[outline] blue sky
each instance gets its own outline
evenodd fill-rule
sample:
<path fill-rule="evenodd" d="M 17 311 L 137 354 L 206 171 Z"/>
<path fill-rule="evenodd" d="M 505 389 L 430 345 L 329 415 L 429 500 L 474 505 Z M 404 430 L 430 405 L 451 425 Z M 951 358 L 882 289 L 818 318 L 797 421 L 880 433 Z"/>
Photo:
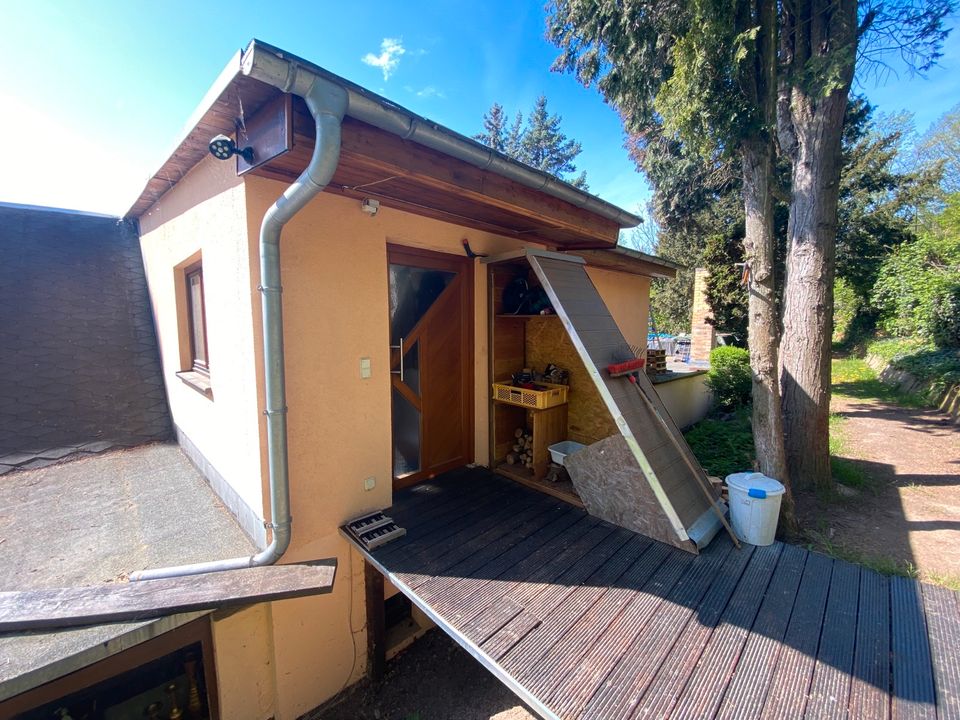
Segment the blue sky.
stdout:
<path fill-rule="evenodd" d="M 564 116 L 564 132 L 583 143 L 578 165 L 587 172 L 592 193 L 634 211 L 650 196 L 648 187 L 625 153 L 619 118 L 594 90 L 583 89 L 572 77 L 549 72 L 556 50 L 544 39 L 543 4 L 490 0 L 470 6 L 463 2 L 236 2 L 216 4 L 200 1 L 143 2 L 96 0 L 86 3 L 0 0 L 0 68 L 0 130 L 9 143 L 0 173 L 0 200 L 122 214 L 148 178 L 164 159 L 181 128 L 231 55 L 254 36 L 308 59 L 464 134 L 478 132 L 483 112 L 496 100 L 510 112 L 527 111 L 541 92 L 548 96 L 551 110 Z M 952 36 L 941 65 L 925 81 L 902 73 L 879 89 L 869 82 L 864 89 L 882 111 L 913 111 L 920 131 L 960 100 L 960 37 Z"/>

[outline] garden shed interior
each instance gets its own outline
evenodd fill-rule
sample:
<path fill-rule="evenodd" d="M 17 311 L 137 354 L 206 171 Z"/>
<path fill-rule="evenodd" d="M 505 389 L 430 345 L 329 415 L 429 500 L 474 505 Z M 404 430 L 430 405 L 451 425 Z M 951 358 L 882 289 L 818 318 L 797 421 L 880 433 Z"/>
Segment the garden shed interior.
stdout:
<path fill-rule="evenodd" d="M 634 382 L 625 377 L 610 377 L 606 367 L 632 358 L 634 353 L 585 270 L 585 260 L 576 256 L 529 248 L 487 259 L 490 293 L 490 380 L 493 385 L 490 436 L 491 465 L 501 474 L 583 505 L 593 515 L 694 553 L 706 545 L 721 526 L 721 503 L 644 372 Z M 511 386 L 513 374 L 524 369 L 542 369 L 552 363 L 568 370 L 568 386 L 556 402 L 532 399 Z M 551 307 L 543 314 L 504 307 L 509 285 L 518 280 L 542 289 Z M 569 439 L 587 446 L 564 460 L 572 482 L 554 483 L 546 479 L 548 445 Z M 529 428 L 532 458 L 523 465 L 508 461 L 519 428 Z"/>

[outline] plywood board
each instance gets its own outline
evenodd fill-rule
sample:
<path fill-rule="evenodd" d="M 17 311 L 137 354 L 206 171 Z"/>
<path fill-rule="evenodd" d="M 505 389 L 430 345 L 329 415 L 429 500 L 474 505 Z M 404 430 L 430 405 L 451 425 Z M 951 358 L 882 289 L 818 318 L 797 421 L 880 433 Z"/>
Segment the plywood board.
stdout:
<path fill-rule="evenodd" d="M 648 404 L 626 378 L 611 378 L 606 371 L 606 366 L 630 358 L 630 350 L 621 333 L 606 324 L 603 330 L 598 329 L 597 318 L 612 317 L 581 263 L 528 251 L 527 259 L 548 295 L 594 386 L 610 412 L 635 461 L 666 516 L 682 540 L 686 538 L 686 532 L 704 513 L 713 512 L 708 494 L 714 492 L 705 477 L 691 470 L 687 459 L 696 467 L 697 462 L 644 373 L 640 373 L 639 386 L 652 405 Z M 661 448 L 662 460 L 655 465 L 650 462 L 640 442 L 649 449 Z M 659 420 L 658 415 L 666 421 L 666 426 Z"/>
<path fill-rule="evenodd" d="M 584 364 L 557 317 L 531 318 L 527 321 L 526 344 L 527 365 L 539 371 L 551 363 L 569 371 L 568 416 L 568 439 L 588 445 L 620 432 L 590 377 Z"/>

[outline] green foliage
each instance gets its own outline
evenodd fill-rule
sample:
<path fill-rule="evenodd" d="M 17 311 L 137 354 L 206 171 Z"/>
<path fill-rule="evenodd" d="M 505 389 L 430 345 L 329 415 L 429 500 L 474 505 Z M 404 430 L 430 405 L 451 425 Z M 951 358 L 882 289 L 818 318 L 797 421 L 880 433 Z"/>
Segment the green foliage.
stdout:
<path fill-rule="evenodd" d="M 540 95 L 523 126 L 523 114 L 518 111 L 512 124 L 508 129 L 506 115 L 502 106 L 495 102 L 483 118 L 483 132 L 476 134 L 473 138 L 492 148 L 534 167 L 566 181 L 581 189 L 587 190 L 586 174 L 582 173 L 573 177 L 577 169 L 574 161 L 581 151 L 581 143 L 567 138 L 560 128 L 562 120 L 561 116 L 548 113 L 546 96 Z"/>
<path fill-rule="evenodd" d="M 908 338 L 904 339 L 892 338 L 873 342 L 867 348 L 867 353 L 882 358 L 892 367 L 909 373 L 919 380 L 930 383 L 932 396 L 938 395 L 953 385 L 960 383 L 960 349 L 950 348 L 938 348 L 930 343 L 918 338 Z"/>
<path fill-rule="evenodd" d="M 907 241 L 914 239 L 918 214 L 936 196 L 940 170 L 939 164 L 909 172 L 901 170 L 908 148 L 905 144 L 911 132 L 910 120 L 905 116 L 884 116 L 878 119 L 874 118 L 874 108 L 862 97 L 855 97 L 848 103 L 842 141 L 842 167 L 838 206 L 837 252 L 837 277 L 847 281 L 865 310 L 870 310 L 870 297 L 881 263 L 892 250 Z"/>
<path fill-rule="evenodd" d="M 954 220 L 960 209 L 960 196 L 954 195 L 949 199 L 947 209 L 940 218 L 939 227 L 924 233 L 915 240 L 904 243 L 883 261 L 874 287 L 872 301 L 881 313 L 880 326 L 890 334 L 903 337 L 915 335 L 940 347 L 960 347 L 960 228 Z"/>
<path fill-rule="evenodd" d="M 696 458 L 709 474 L 723 478 L 730 474 L 737 472 L 749 471 L 753 466 L 755 451 L 750 419 L 750 408 L 744 408 L 728 417 L 708 417 L 696 424 L 685 433 L 685 438 Z"/>
<path fill-rule="evenodd" d="M 946 194 L 960 192 L 960 105 L 957 105 L 939 119 L 925 134 L 918 144 L 918 151 L 922 161 L 929 165 L 941 163 L 943 167 L 941 187 Z"/>
<path fill-rule="evenodd" d="M 752 390 L 752 379 L 749 353 L 746 349 L 730 346 L 719 346 L 712 351 L 710 357 L 710 369 L 707 379 L 707 384 L 713 392 L 715 400 L 721 408 L 729 410 L 750 405 Z"/>
<path fill-rule="evenodd" d="M 860 308 L 860 300 L 851 283 L 846 278 L 838 277 L 835 282 L 833 295 L 834 303 L 834 324 L 832 338 L 834 343 L 843 343 L 847 338 L 852 324 Z"/>
<path fill-rule="evenodd" d="M 710 235 L 707 239 L 704 254 L 704 264 L 709 270 L 706 286 L 706 298 L 711 308 L 713 319 L 713 323 L 719 332 L 732 334 L 736 344 L 742 345 L 746 343 L 748 331 L 747 288 L 741 283 L 742 269 L 736 265 L 743 262 L 743 247 L 742 226 L 733 226 L 726 232 Z"/>

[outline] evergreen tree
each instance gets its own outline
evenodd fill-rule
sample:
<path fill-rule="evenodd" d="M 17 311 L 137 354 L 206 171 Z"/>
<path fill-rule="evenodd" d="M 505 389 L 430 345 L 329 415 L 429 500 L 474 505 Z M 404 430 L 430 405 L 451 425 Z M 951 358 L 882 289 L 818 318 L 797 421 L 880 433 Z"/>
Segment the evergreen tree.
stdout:
<path fill-rule="evenodd" d="M 580 143 L 567 137 L 561 130 L 562 116 L 548 113 L 546 96 L 542 95 L 537 99 L 524 127 L 522 113 L 518 112 L 508 131 L 502 106 L 495 103 L 483 118 L 484 132 L 474 135 L 475 139 L 511 157 L 568 182 L 581 189 L 587 189 L 586 175 L 584 171 L 572 178 L 577 169 L 574 160 L 582 152 Z"/>
<path fill-rule="evenodd" d="M 494 103 L 488 112 L 483 115 L 483 125 L 484 131 L 474 135 L 474 139 L 500 152 L 505 152 L 506 132 L 506 117 L 502 106 L 498 103 Z"/>
<path fill-rule="evenodd" d="M 914 68 L 924 71 L 939 55 L 946 32 L 942 20 L 953 8 L 952 0 L 923 0 L 859 5 L 857 0 L 776 2 L 772 0 L 690 1 L 553 0 L 548 7 L 548 35 L 562 50 L 554 68 L 575 73 L 585 85 L 594 84 L 620 112 L 628 132 L 647 142 L 658 134 L 681 142 L 701 157 L 736 157 L 740 167 L 745 221 L 744 254 L 750 266 L 750 346 L 753 377 L 753 426 L 760 470 L 788 483 L 787 468 L 804 484 L 831 487 L 828 438 L 830 334 L 843 118 L 856 61 L 876 61 L 892 51 Z M 789 162 L 790 184 L 784 303 L 778 316 L 774 241 L 775 149 Z M 790 493 L 785 498 L 783 519 L 790 523 Z M 783 339 L 779 337 L 779 318 L 783 318 Z"/>

